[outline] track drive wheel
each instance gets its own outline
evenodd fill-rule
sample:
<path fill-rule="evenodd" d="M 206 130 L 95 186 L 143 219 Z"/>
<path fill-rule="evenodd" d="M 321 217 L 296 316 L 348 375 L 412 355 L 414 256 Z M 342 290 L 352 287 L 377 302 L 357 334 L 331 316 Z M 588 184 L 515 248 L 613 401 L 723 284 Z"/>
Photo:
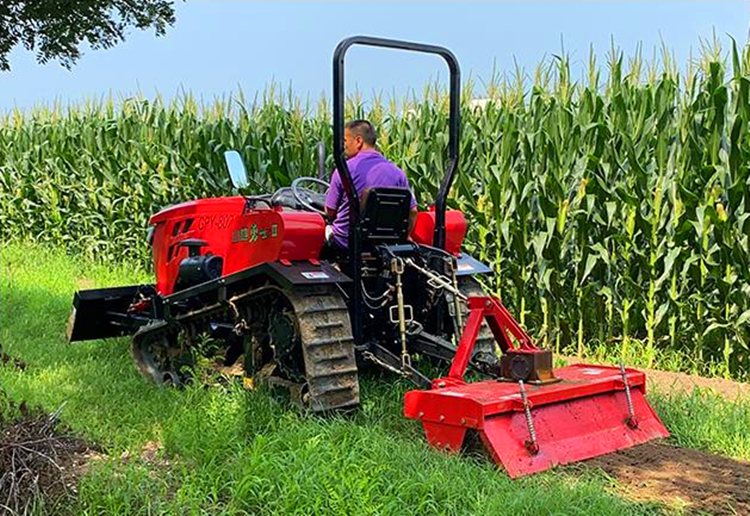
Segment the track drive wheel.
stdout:
<path fill-rule="evenodd" d="M 245 374 L 261 375 L 261 380 L 287 388 L 296 402 L 317 412 L 354 407 L 359 404 L 359 386 L 353 339 L 347 306 L 334 285 L 322 285 L 289 291 L 277 290 L 269 299 L 268 295 L 251 302 L 263 302 L 269 310 L 266 326 L 258 325 L 252 337 L 245 342 L 252 347 L 245 350 Z M 248 315 L 257 309 L 247 305 Z"/>
<path fill-rule="evenodd" d="M 190 353 L 182 350 L 178 342 L 178 332 L 171 328 L 166 323 L 160 322 L 141 328 L 133 337 L 131 344 L 131 353 L 136 365 L 143 376 L 160 386 L 168 385 L 181 386 L 189 376 L 185 369 L 193 365 L 194 361 Z"/>

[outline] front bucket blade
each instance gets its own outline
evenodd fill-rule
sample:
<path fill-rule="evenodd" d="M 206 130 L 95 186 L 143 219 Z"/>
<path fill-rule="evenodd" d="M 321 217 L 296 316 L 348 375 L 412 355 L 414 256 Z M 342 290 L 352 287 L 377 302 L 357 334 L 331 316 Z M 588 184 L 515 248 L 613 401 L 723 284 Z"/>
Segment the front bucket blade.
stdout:
<path fill-rule="evenodd" d="M 153 293 L 153 285 L 135 285 L 133 286 L 117 287 L 98 289 L 82 290 L 75 293 L 73 301 L 73 310 L 68 320 L 67 329 L 67 337 L 69 342 L 81 341 L 121 336 L 134 333 L 135 329 L 122 325 L 122 317 L 116 317 L 112 314 L 125 315 L 129 306 L 139 292 Z"/>
<path fill-rule="evenodd" d="M 616 391 L 542 406 L 531 410 L 539 451 L 532 455 L 524 444 L 530 437 L 523 412 L 508 412 L 487 418 L 480 436 L 496 462 L 505 468 L 510 477 L 514 478 L 548 469 L 556 465 L 565 464 L 606 454 L 669 435 L 640 390 L 634 389 L 631 393 L 638 426 L 635 430 L 626 425 L 623 410 L 626 405 L 625 392 Z"/>

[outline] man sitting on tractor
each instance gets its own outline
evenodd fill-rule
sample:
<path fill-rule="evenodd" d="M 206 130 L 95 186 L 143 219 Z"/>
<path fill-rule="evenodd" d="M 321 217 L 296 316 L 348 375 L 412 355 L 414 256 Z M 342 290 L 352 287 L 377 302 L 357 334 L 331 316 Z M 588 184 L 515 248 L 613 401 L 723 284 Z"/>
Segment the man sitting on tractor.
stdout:
<path fill-rule="evenodd" d="M 361 199 L 366 190 L 377 187 L 394 187 L 410 189 L 408 179 L 403 171 L 384 157 L 376 148 L 376 133 L 372 124 L 366 120 L 354 120 L 345 125 L 344 144 L 348 167 L 357 193 Z M 329 245 L 344 250 L 348 249 L 349 221 L 349 202 L 344 190 L 339 172 L 335 169 L 330 182 L 330 187 L 326 195 L 325 206 L 328 220 L 333 222 L 326 229 L 326 240 Z M 416 201 L 412 195 L 409 219 L 409 233 L 413 227 L 417 214 Z"/>

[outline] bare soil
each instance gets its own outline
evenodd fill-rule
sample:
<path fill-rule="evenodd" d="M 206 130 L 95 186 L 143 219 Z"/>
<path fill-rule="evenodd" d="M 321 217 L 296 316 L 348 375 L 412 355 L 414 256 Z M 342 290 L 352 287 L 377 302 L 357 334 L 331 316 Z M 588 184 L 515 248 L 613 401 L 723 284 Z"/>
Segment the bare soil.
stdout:
<path fill-rule="evenodd" d="M 120 455 L 120 459 L 123 464 L 127 464 L 136 459 L 153 469 L 167 470 L 171 467 L 172 463 L 163 453 L 163 445 L 161 441 L 155 441 L 151 440 L 144 443 L 138 453 L 134 453 L 130 451 L 125 451 Z"/>
<path fill-rule="evenodd" d="M 637 368 L 646 374 L 647 388 L 655 386 L 660 392 L 671 393 L 683 392 L 690 393 L 696 388 L 709 389 L 730 401 L 744 400 L 750 402 L 750 384 L 719 378 L 706 378 L 678 372 L 672 372 L 649 369 Z M 592 361 L 568 356 L 557 356 L 568 364 L 577 363 L 593 363 Z"/>
<path fill-rule="evenodd" d="M 689 513 L 706 513 L 716 515 L 750 515 L 750 462 L 733 459 L 707 452 L 673 446 L 662 441 L 657 441 L 585 461 L 583 467 L 600 468 L 613 478 L 617 486 L 617 492 L 635 501 L 657 502 L 669 507 L 683 509 Z M 681 373 L 638 368 L 647 374 L 647 388 L 670 394 L 683 392 L 688 394 L 697 388 L 710 390 L 731 402 L 742 401 L 746 403 L 750 402 L 750 384 L 718 378 L 707 378 Z M 568 363 L 591 362 L 573 357 L 562 356 L 562 360 Z"/>
<path fill-rule="evenodd" d="M 653 442 L 585 461 L 584 466 L 600 468 L 615 479 L 620 492 L 630 499 L 638 501 L 659 502 L 670 507 L 683 508 L 689 513 L 707 513 L 715 515 L 750 515 L 750 463 L 695 450 L 671 446 L 663 442 Z"/>
<path fill-rule="evenodd" d="M 669 392 L 673 393 L 682 391 L 689 393 L 695 388 L 708 389 L 722 396 L 729 401 L 734 401 L 741 400 L 750 401 L 750 384 L 719 378 L 706 378 L 697 376 L 689 375 L 685 373 L 661 371 L 646 369 L 647 385 L 656 385 L 657 389 L 662 392 Z"/>
<path fill-rule="evenodd" d="M 43 499 L 47 509 L 66 503 L 75 496 L 78 479 L 84 474 L 90 462 L 98 453 L 83 440 L 71 434 L 59 421 L 59 410 L 49 416 L 38 409 L 30 409 L 23 403 L 17 405 L 10 403 L 8 413 L 0 413 L 0 494 L 0 513 L 7 511 L 11 514 L 25 514 Z"/>

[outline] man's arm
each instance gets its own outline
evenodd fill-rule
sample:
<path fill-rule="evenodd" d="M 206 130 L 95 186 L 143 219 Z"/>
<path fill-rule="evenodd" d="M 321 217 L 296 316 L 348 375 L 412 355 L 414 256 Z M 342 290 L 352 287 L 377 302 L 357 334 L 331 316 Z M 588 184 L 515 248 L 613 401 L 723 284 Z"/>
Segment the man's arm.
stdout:
<path fill-rule="evenodd" d="M 417 204 L 416 200 L 412 191 L 407 177 L 405 173 L 400 169 L 398 169 L 401 176 L 396 186 L 407 189 L 410 193 L 411 197 L 410 203 L 409 222 L 408 236 L 410 236 L 415 224 L 418 211 Z"/>
<path fill-rule="evenodd" d="M 332 175 L 329 189 L 326 195 L 325 202 L 325 210 L 327 221 L 330 224 L 335 220 L 338 208 L 341 204 L 343 189 L 338 171 L 335 170 Z"/>

